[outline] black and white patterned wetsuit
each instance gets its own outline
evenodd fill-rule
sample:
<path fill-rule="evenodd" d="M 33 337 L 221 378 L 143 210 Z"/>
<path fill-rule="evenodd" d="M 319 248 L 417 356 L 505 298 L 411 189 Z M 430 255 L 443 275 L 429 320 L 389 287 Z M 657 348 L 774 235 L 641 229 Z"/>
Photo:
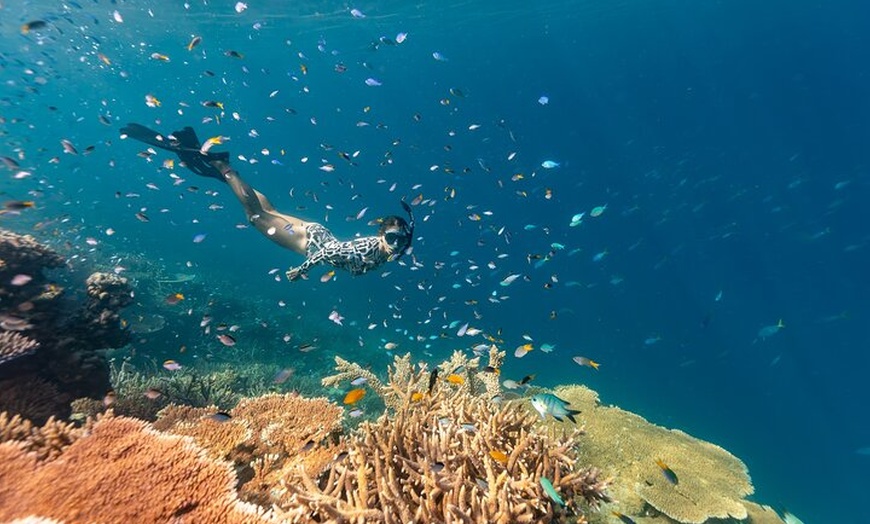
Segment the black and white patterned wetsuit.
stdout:
<path fill-rule="evenodd" d="M 349 241 L 340 241 L 326 228 L 322 224 L 313 223 L 306 226 L 306 231 L 308 240 L 306 261 L 298 267 L 289 269 L 286 276 L 291 280 L 298 278 L 309 271 L 312 266 L 323 263 L 345 270 L 354 275 L 359 275 L 375 269 L 391 259 L 390 255 L 382 251 L 379 237 L 375 236 L 360 237 Z"/>

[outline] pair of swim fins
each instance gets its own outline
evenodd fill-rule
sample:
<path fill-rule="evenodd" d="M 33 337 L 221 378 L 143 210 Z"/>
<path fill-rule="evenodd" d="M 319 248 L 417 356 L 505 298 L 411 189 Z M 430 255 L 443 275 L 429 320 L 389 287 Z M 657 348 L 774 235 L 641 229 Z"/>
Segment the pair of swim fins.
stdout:
<path fill-rule="evenodd" d="M 140 124 L 130 123 L 121 129 L 122 134 L 152 146 L 171 151 L 177 155 L 182 165 L 199 175 L 214 178 L 225 181 L 220 171 L 211 164 L 215 161 L 229 163 L 229 152 L 210 152 L 203 153 L 201 149 L 202 145 L 193 129 L 189 126 L 165 136 Z"/>

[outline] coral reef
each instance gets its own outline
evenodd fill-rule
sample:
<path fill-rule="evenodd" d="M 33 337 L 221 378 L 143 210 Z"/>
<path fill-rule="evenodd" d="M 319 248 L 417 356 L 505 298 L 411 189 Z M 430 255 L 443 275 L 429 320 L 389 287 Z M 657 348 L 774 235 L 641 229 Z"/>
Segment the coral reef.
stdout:
<path fill-rule="evenodd" d="M 228 464 L 207 457 L 204 451 L 185 438 L 161 434 L 150 429 L 146 422 L 120 417 L 108 417 L 94 424 L 88 436 L 77 440 L 63 451 L 60 459 L 40 460 L 17 442 L 0 443 L 0 521 L 33 516 L 57 519 L 67 523 L 116 522 L 182 522 L 239 523 L 272 522 L 276 521 L 261 508 L 239 500 L 234 490 L 235 475 Z"/>
<path fill-rule="evenodd" d="M 33 354 L 38 346 L 38 342 L 28 338 L 14 331 L 5 331 L 0 334 L 0 366 L 4 363 L 15 359 L 21 357 Z"/>
<path fill-rule="evenodd" d="M 308 399 L 291 394 L 269 394 L 260 397 L 243 399 L 229 413 L 231 419 L 215 419 L 216 407 L 200 408 L 173 404 L 161 411 L 154 425 L 156 429 L 179 435 L 190 436 L 214 457 L 232 462 L 239 473 L 241 482 L 241 494 L 245 499 L 268 505 L 271 498 L 270 491 L 299 467 L 317 477 L 343 448 L 339 441 L 343 409 L 323 398 Z"/>
<path fill-rule="evenodd" d="M 415 372 L 410 353 L 403 356 L 395 356 L 393 363 L 388 369 L 388 380 L 386 385 L 372 372 L 355 363 L 347 361 L 338 356 L 335 357 L 335 368 L 337 373 L 322 379 L 322 385 L 328 387 L 350 382 L 358 378 L 364 378 L 368 387 L 381 397 L 388 408 L 395 411 L 403 409 L 412 394 L 428 392 L 429 372 L 425 363 L 421 363 Z M 454 352 L 449 360 L 437 365 L 441 379 L 451 374 L 460 374 L 462 380 L 458 387 L 471 395 L 481 395 L 488 399 L 498 396 L 500 392 L 498 374 L 487 370 L 498 369 L 506 354 L 493 345 L 489 353 L 489 361 L 487 367 L 480 367 L 480 357 L 469 359 L 465 353 L 458 350 Z M 452 388 L 453 384 L 444 384 L 442 379 L 442 385 Z"/>
<path fill-rule="evenodd" d="M 0 444 L 7 442 L 15 442 L 20 444 L 21 449 L 34 455 L 38 461 L 56 458 L 71 444 L 86 433 L 86 429 L 76 427 L 70 423 L 61 422 L 51 418 L 42 426 L 35 426 L 28 420 L 18 415 L 11 415 L 7 412 L 0 412 Z"/>
<path fill-rule="evenodd" d="M 618 408 L 600 406 L 596 392 L 581 386 L 566 386 L 555 389 L 555 393 L 582 411 L 577 420 L 586 426 L 586 435 L 581 439 L 580 456 L 584 462 L 598 467 L 615 478 L 610 492 L 620 502 L 619 511 L 628 515 L 664 515 L 674 522 L 699 524 L 714 519 L 729 519 L 743 520 L 748 517 L 745 498 L 754 491 L 745 464 L 724 449 L 676 430 L 670 430 L 654 425 L 637 415 Z M 678 475 L 678 483 L 674 485 L 666 480 L 655 460 L 662 459 Z M 550 425 L 561 425 L 553 420 Z"/>
<path fill-rule="evenodd" d="M 24 414 L 42 423 L 51 415 L 66 417 L 69 413 L 68 402 L 77 397 L 102 398 L 111 388 L 104 349 L 124 346 L 129 336 L 120 323 L 119 311 L 132 301 L 132 289 L 126 280 L 113 274 L 94 273 L 85 281 L 84 300 L 54 282 L 49 281 L 45 271 L 64 266 L 64 258 L 31 237 L 0 230 L 0 360 L 0 380 L 5 395 L 13 395 L 18 406 L 4 404 L 0 409 L 17 409 L 21 406 L 36 406 L 43 402 L 38 396 L 46 394 L 47 388 L 30 388 L 33 384 L 50 383 L 54 388 L 55 407 L 39 413 L 33 410 Z"/>
<path fill-rule="evenodd" d="M 535 417 L 511 404 L 499 406 L 459 389 L 439 391 L 418 401 L 409 400 L 394 415 L 386 413 L 375 423 L 363 423 L 347 445 L 347 452 L 335 461 L 325 473 L 315 480 L 303 469 L 298 470 L 303 485 L 285 482 L 286 493 L 277 500 L 291 522 L 370 522 L 545 523 L 565 513 L 544 494 L 540 479 L 547 478 L 577 517 L 576 522 L 585 522 L 573 498 L 579 497 L 592 507 L 607 499 L 604 490 L 607 483 L 599 478 L 597 470 L 576 467 L 575 433 L 553 438 L 535 428 Z"/>

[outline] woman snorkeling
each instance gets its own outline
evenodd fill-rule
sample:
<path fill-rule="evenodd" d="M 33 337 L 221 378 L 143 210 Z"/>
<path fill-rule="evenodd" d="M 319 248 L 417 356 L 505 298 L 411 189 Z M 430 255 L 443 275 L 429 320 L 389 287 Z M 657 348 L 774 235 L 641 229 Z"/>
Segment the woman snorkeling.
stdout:
<path fill-rule="evenodd" d="M 375 269 L 387 262 L 399 259 L 410 250 L 414 231 L 414 218 L 410 206 L 402 200 L 401 204 L 408 215 L 408 221 L 398 216 L 389 216 L 380 220 L 380 227 L 376 236 L 359 237 L 348 241 L 340 241 L 323 225 L 276 211 L 265 196 L 245 182 L 229 164 L 229 152 L 209 152 L 212 140 L 204 147 L 199 141 L 193 129 L 188 127 L 166 136 L 139 124 L 131 123 L 121 129 L 122 137 L 130 137 L 155 147 L 171 151 L 178 156 L 182 165 L 199 175 L 218 179 L 228 184 L 242 205 L 251 224 L 273 242 L 305 256 L 306 260 L 301 265 L 289 269 L 286 273 L 288 279 L 293 281 L 305 276 L 313 265 L 326 264 L 349 271 L 352 275 L 359 275 Z"/>

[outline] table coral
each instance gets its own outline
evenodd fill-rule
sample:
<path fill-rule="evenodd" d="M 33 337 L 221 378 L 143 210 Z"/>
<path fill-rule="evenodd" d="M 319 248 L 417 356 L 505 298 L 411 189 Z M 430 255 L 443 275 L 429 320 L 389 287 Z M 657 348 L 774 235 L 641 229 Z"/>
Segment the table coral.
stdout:
<path fill-rule="evenodd" d="M 582 411 L 577 420 L 585 425 L 586 433 L 581 442 L 581 456 L 584 461 L 598 466 L 616 478 L 611 491 L 620 502 L 620 512 L 635 515 L 659 512 L 680 523 L 701 523 L 713 518 L 742 520 L 748 518 L 744 498 L 754 491 L 745 465 L 737 458 L 718 446 L 695 438 L 679 430 L 670 430 L 654 425 L 637 415 L 615 407 L 600 406 L 595 392 L 580 385 L 556 388 L 555 393 Z M 675 486 L 666 480 L 656 462 L 656 458 L 665 461 L 678 476 L 678 482 Z"/>
<path fill-rule="evenodd" d="M 40 461 L 20 443 L 10 442 L 0 444 L 0 520 L 4 521 L 31 516 L 59 519 L 68 524 L 100 522 L 184 522 L 241 523 L 275 522 L 262 508 L 240 501 L 233 489 L 236 481 L 235 474 L 227 463 L 208 458 L 203 450 L 186 438 L 159 434 L 142 421 L 118 417 L 107 417 L 94 425 L 89 435 L 77 440 L 63 451 L 59 459 Z"/>

